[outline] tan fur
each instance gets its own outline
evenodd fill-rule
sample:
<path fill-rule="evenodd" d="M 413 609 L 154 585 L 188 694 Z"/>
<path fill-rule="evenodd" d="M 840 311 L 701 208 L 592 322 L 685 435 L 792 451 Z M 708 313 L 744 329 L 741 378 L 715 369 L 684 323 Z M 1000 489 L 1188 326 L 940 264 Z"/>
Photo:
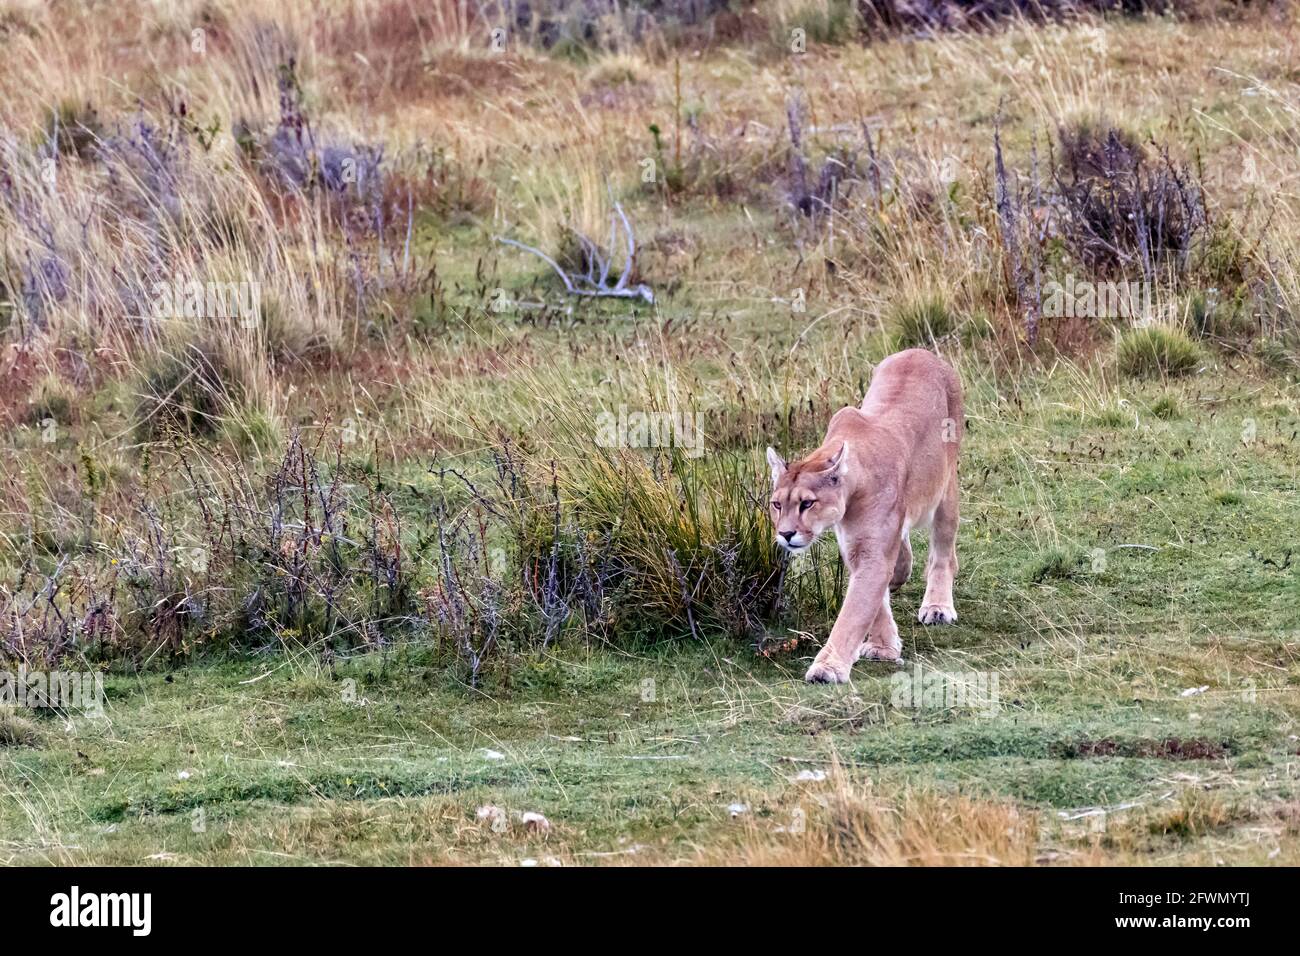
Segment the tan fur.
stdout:
<path fill-rule="evenodd" d="M 766 451 L 774 482 L 769 510 L 777 530 L 777 544 L 792 552 L 804 551 L 823 530 L 833 526 L 849 576 L 848 590 L 829 638 L 804 678 L 810 682 L 846 683 L 853 662 L 860 658 L 901 661 L 901 643 L 888 596 L 909 578 L 912 561 L 909 531 L 929 528 L 931 537 L 926 570 L 926 591 L 917 617 L 922 624 L 953 623 L 957 618 L 951 591 L 958 566 L 955 544 L 958 521 L 958 456 L 964 425 L 961 384 L 953 368 L 931 352 L 915 348 L 891 355 L 878 365 L 861 408 L 845 407 L 834 414 L 821 447 L 788 466 L 771 447 Z"/>

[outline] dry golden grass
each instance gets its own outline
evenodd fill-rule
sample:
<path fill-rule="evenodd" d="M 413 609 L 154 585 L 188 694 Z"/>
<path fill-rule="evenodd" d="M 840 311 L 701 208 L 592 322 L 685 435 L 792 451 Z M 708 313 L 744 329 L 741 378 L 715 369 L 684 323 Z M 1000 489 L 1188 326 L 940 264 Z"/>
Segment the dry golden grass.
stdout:
<path fill-rule="evenodd" d="M 0 705 L 0 747 L 15 746 L 35 746 L 41 741 L 42 736 L 39 729 L 32 721 L 18 713 L 12 705 Z"/>
<path fill-rule="evenodd" d="M 0 123 L 30 136 L 63 104 L 93 106 L 104 125 L 142 108 L 157 118 L 183 100 L 195 124 L 221 123 L 213 151 L 194 158 L 197 167 L 180 200 L 185 225 L 232 221 L 272 243 L 234 250 L 225 266 L 281 288 L 286 313 L 336 344 L 346 336 L 337 303 L 343 278 L 319 253 L 332 245 L 312 217 L 283 218 L 264 204 L 239 165 L 228 133 L 235 120 L 274 123 L 278 65 L 293 54 L 314 126 L 338 135 L 383 141 L 393 157 L 427 139 L 469 169 L 485 163 L 500 190 L 482 228 L 555 250 L 568 227 L 605 239 L 611 200 L 641 193 L 644 162 L 655 157 L 649 124 L 662 129 L 671 161 L 678 136 L 708 151 L 736 142 L 756 154 L 779 154 L 786 148 L 785 111 L 792 94 L 802 96 L 815 153 L 842 146 L 860 149 L 863 122 L 877 134 L 898 194 L 891 208 L 878 212 L 864 189 L 828 225 L 814 229 L 777 219 L 801 252 L 793 269 L 764 250 L 767 226 L 755 228 L 756 256 L 740 244 L 722 261 L 708 255 L 664 263 L 719 298 L 758 293 L 786 300 L 798 289 L 831 307 L 850 305 L 878 318 L 894 298 L 939 294 L 961 312 L 1005 311 L 1004 293 L 996 286 L 996 234 L 985 210 L 993 119 L 1001 114 L 1008 146 L 1021 160 L 1035 144 L 1043 163 L 1056 125 L 1099 113 L 1123 127 L 1171 141 L 1186 155 L 1198 154 L 1214 178 L 1210 202 L 1234 215 L 1248 247 L 1264 241 L 1257 231 L 1269 222 L 1264 268 L 1288 300 L 1297 295 L 1290 258 L 1297 217 L 1293 152 L 1295 89 L 1275 64 L 1294 40 L 1266 21 L 1249 20 L 1209 31 L 1176 22 L 1011 27 L 985 34 L 942 36 L 927 44 L 884 42 L 865 47 L 814 46 L 805 56 L 760 56 L 727 49 L 681 63 L 680 101 L 674 62 L 632 51 L 598 57 L 584 69 L 518 47 L 497 55 L 470 43 L 465 7 L 442 3 L 414 21 L 411 3 L 339 0 L 323 9 L 292 0 L 259 5 L 128 2 L 111 8 L 72 5 L 58 16 L 38 6 L 17 14 L 30 24 L 10 37 L 0 73 L 15 94 L 0 105 Z M 82 292 L 67 309 L 72 327 L 83 327 L 93 306 L 121 308 L 108 277 L 133 271 L 151 236 L 108 227 L 114 209 L 99 199 L 103 178 L 75 163 L 61 163 L 58 196 L 43 200 L 38 168 L 20 168 L 15 186 L 47 212 L 58 246 L 76 250 Z M 657 233 L 681 229 L 668 205 L 640 202 L 634 214 L 646 256 Z M 489 246 L 486 251 L 508 271 L 546 272 L 521 252 Z M 221 271 L 218 250 L 196 247 L 176 266 Z M 6 255 L 20 257 L 38 249 L 39 235 L 10 229 Z M 749 183 L 779 209 L 785 165 L 779 162 L 769 182 Z M 393 63 L 419 65 L 418 77 L 396 94 Z M 715 244 L 718 237 L 687 230 L 684 237 L 698 249 Z M 470 77 L 471 94 L 458 84 L 427 79 L 458 72 Z M 191 29 L 209 30 L 202 54 L 191 49 Z M 1194 44 L 1204 59 L 1190 62 L 1176 53 Z M 827 281 L 823 261 L 835 261 L 840 282 Z M 943 201 L 954 176 L 961 188 L 951 203 Z M 376 86 L 393 93 L 376 101 Z"/>
<path fill-rule="evenodd" d="M 1039 828 L 1037 814 L 1008 803 L 913 787 L 882 793 L 869 782 L 855 782 L 838 769 L 833 769 L 824 790 L 811 783 L 805 793 L 790 795 L 768 821 L 748 821 L 735 846 L 711 847 L 702 851 L 696 863 L 759 866 L 1027 866 L 1036 862 Z"/>

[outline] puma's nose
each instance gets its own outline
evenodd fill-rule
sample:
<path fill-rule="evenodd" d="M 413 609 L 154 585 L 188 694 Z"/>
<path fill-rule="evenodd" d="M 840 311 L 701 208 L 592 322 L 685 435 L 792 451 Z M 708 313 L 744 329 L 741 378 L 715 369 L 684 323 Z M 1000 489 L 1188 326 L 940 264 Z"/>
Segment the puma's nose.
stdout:
<path fill-rule="evenodd" d="M 793 531 L 787 531 L 785 532 L 779 532 L 781 537 L 788 543 L 790 542 L 797 532 Z"/>

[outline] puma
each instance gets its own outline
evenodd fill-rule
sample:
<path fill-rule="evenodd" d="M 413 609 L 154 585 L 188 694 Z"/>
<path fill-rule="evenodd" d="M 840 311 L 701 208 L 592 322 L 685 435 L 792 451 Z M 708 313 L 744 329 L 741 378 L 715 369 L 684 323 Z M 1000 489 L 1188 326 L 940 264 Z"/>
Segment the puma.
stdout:
<path fill-rule="evenodd" d="M 847 683 L 853 662 L 861 658 L 901 661 L 901 642 L 890 605 L 890 593 L 907 582 L 913 565 L 909 534 L 913 529 L 931 529 L 925 593 L 917 617 L 921 624 L 951 624 L 957 620 L 952 588 L 958 567 L 955 543 L 958 526 L 958 456 L 964 425 L 960 379 L 950 365 L 926 349 L 912 349 L 892 354 L 877 366 L 861 408 L 846 407 L 833 414 L 823 444 L 801 460 L 787 464 L 771 446 L 766 450 L 774 487 L 770 506 L 778 545 L 793 555 L 807 550 L 825 529 L 833 527 L 850 578 L 842 606 L 828 639 L 804 677 L 807 682 Z"/>

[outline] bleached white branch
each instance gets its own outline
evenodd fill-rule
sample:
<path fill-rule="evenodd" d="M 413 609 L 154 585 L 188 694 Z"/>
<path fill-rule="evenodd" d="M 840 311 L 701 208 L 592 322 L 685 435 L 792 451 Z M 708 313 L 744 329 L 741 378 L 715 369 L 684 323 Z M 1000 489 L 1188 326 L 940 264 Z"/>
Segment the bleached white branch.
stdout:
<path fill-rule="evenodd" d="M 611 215 L 611 231 L 608 251 L 604 252 L 592 241 L 580 233 L 575 233 L 586 260 L 586 274 L 576 279 L 563 269 L 556 260 L 539 249 L 516 240 L 498 236 L 492 237 L 497 241 L 529 252 L 547 263 L 560 278 L 571 295 L 594 297 L 640 298 L 649 303 L 654 303 L 654 291 L 646 284 L 628 285 L 635 266 L 636 244 L 632 227 L 621 205 L 615 201 L 614 207 L 617 218 L 622 223 L 626 247 L 626 258 L 620 277 L 613 285 L 608 284 L 614 253 L 617 224 L 615 217 Z"/>

